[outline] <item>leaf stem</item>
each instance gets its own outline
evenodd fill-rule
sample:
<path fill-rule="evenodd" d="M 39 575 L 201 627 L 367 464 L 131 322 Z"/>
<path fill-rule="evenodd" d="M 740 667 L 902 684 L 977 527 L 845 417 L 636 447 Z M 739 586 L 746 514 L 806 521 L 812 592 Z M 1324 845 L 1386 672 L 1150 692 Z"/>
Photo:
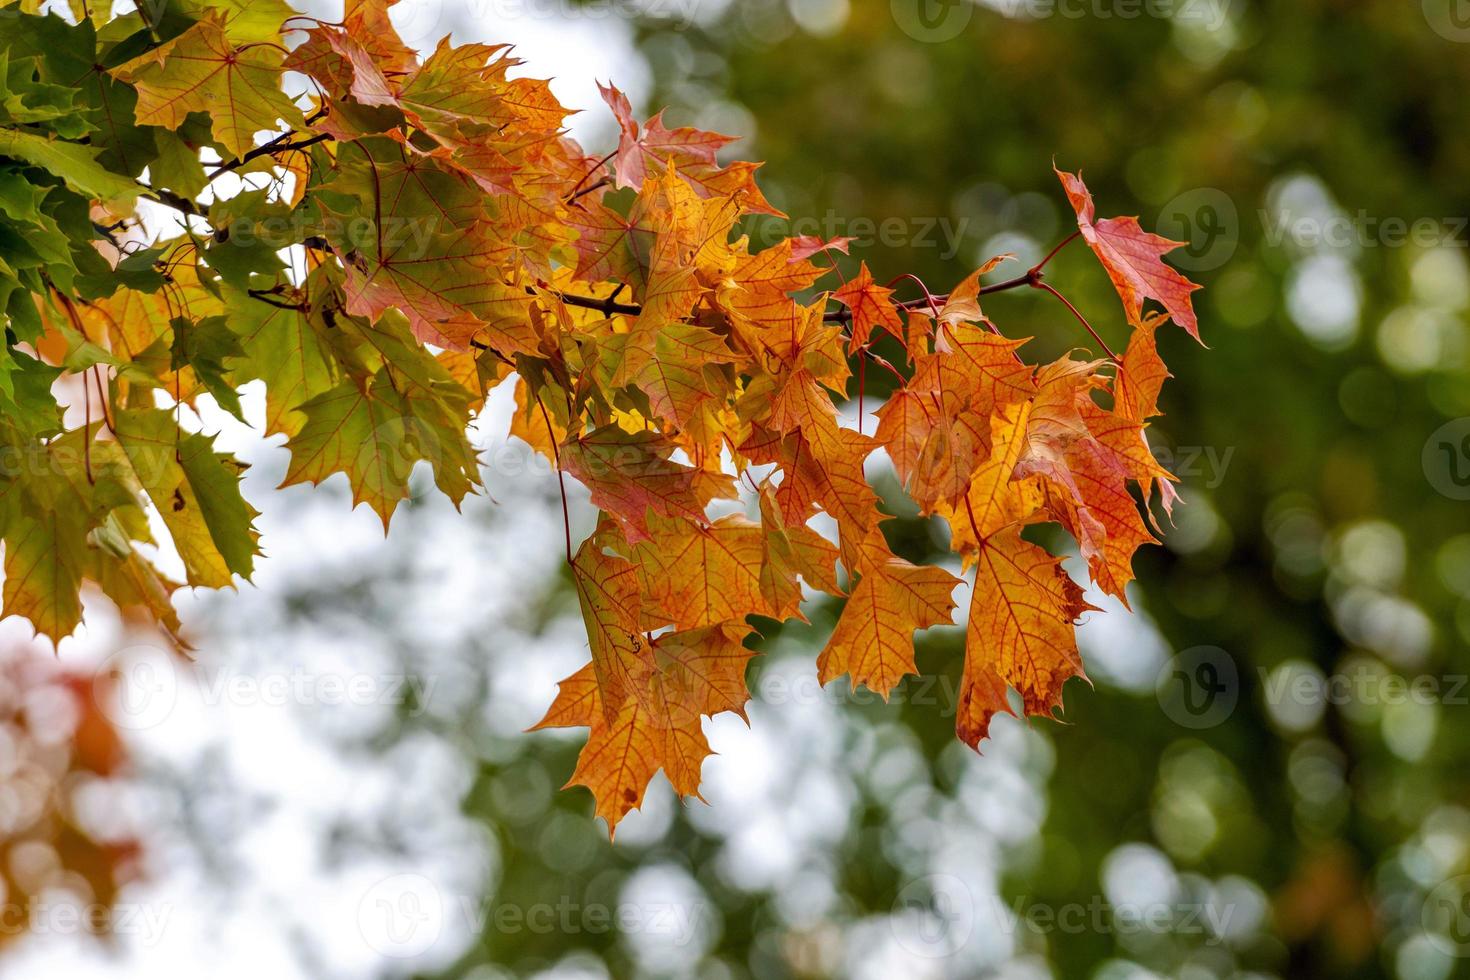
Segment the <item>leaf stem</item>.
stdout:
<path fill-rule="evenodd" d="M 1039 278 L 1033 285 L 1037 288 L 1047 291 L 1061 301 L 1073 314 L 1113 362 L 1119 361 L 1118 357 L 1077 308 L 1060 292 Z"/>
<path fill-rule="evenodd" d="M 565 485 L 565 476 L 559 456 L 559 449 L 554 430 L 548 413 L 538 391 L 535 396 L 547 428 L 547 434 L 552 446 L 554 461 L 557 469 L 565 537 L 566 558 L 569 565 L 574 565 L 571 538 L 568 502 Z"/>

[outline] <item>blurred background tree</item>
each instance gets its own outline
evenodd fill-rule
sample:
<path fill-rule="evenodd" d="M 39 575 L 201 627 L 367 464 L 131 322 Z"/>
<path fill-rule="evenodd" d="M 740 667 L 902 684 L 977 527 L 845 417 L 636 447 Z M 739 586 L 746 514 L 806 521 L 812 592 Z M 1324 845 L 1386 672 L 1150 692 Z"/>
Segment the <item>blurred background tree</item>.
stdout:
<path fill-rule="evenodd" d="M 516 443 L 484 446 L 489 495 L 459 514 L 427 498 L 405 512 L 384 544 L 372 515 L 349 515 L 342 488 L 270 494 L 284 467 L 278 448 L 259 447 L 250 476 L 270 557 L 252 591 L 184 601 L 205 674 L 408 677 L 356 712 L 268 710 L 210 703 L 134 735 L 148 789 L 147 829 L 193 853 L 186 889 L 141 894 L 187 920 L 197 879 L 219 880 L 224 898 L 194 915 L 240 975 L 362 976 L 1041 977 L 1393 977 L 1412 980 L 1470 977 L 1470 653 L 1470 230 L 1470 136 L 1463 124 L 1470 37 L 1456 0 L 994 0 L 736 0 L 727 4 L 414 2 L 396 12 L 425 31 L 504 40 L 529 20 L 554 18 L 569 60 L 632 33 L 647 68 L 645 109 L 670 106 L 668 120 L 741 135 L 740 157 L 763 160 L 762 187 L 791 220 L 747 227 L 757 243 L 791 232 L 849 236 L 880 281 L 911 271 L 939 292 L 999 252 L 1018 256 L 998 277 L 1032 264 L 1073 227 L 1051 167 L 1082 168 L 1103 215 L 1140 213 L 1144 226 L 1189 243 L 1171 258 L 1205 289 L 1196 296 L 1207 352 L 1171 328 L 1160 338 L 1174 374 L 1149 440 L 1181 479 L 1184 501 L 1162 547 L 1141 552 L 1131 614 L 1111 601 L 1081 631 L 1091 685 L 1068 687 L 1065 723 L 998 720 L 981 756 L 952 737 L 962 631 L 938 628 L 920 638 L 920 669 L 892 700 L 816 684 L 813 658 L 839 606 L 813 605 L 810 626 L 772 624 L 751 673 L 750 727 L 728 715 L 713 721 L 702 803 L 679 804 L 661 780 L 610 845 L 584 789 L 561 791 L 582 740 L 575 733 L 523 735 L 586 651 L 561 559 L 556 480 Z M 987 308 L 1040 358 L 1089 343 L 1065 309 L 1037 291 L 988 296 Z M 1125 337 L 1119 301 L 1089 255 L 1071 245 L 1047 269 L 1110 343 Z M 944 529 L 917 520 L 878 462 L 894 545 L 910 559 L 935 559 Z M 0 976 L 37 976 L 36 966 L 6 950 Z M 863 408 L 869 414 L 886 392 L 882 372 L 869 372 Z M 135 949 L 123 970 L 159 972 L 160 957 Z M 590 508 L 573 489 L 575 530 L 590 531 Z M 509 392 L 491 397 L 503 427 Z M 532 75 L 559 70 L 528 55 Z"/>
<path fill-rule="evenodd" d="M 708 953 L 729 976 L 824 975 L 881 972 L 860 925 L 899 914 L 915 896 L 960 948 L 919 964 L 934 975 L 1179 976 L 1468 976 L 1463 932 L 1426 937 L 1440 883 L 1470 871 L 1470 722 L 1463 685 L 1470 631 L 1470 541 L 1463 478 L 1470 412 L 1467 241 L 1470 136 L 1461 122 L 1470 79 L 1470 32 L 1456 29 L 1451 4 L 1384 2 L 1007 3 L 750 0 L 689 20 L 649 16 L 639 39 L 655 84 L 647 107 L 670 106 L 670 118 L 743 136 L 741 155 L 766 161 L 762 186 L 792 222 L 748 229 L 756 241 L 794 231 L 849 236 L 880 280 L 910 270 L 941 292 L 991 255 L 1014 251 L 1024 269 L 1071 226 L 1050 166 L 1083 167 L 1102 213 L 1142 213 L 1145 226 L 1188 242 L 1176 262 L 1199 282 L 1204 353 L 1175 330 L 1161 337 L 1174 374 L 1150 441 L 1169 450 L 1186 502 L 1162 549 L 1142 553 L 1136 606 L 1144 623 L 1098 629 L 1086 648 L 1097 687 L 1068 690 L 1067 725 L 1041 723 L 990 750 L 1016 765 L 1006 783 L 956 749 L 942 695 L 958 681 L 960 637 L 933 630 L 919 664 L 941 682 L 910 683 L 907 704 L 846 706 L 839 755 L 852 778 L 845 810 L 787 874 L 747 873 L 740 832 L 710 833 L 715 818 L 681 809 L 654 843 L 604 848 L 576 868 L 560 867 L 545 826 L 503 827 L 507 866 L 498 900 L 527 903 L 566 893 L 593 895 L 640 865 L 674 863 L 720 912 Z M 1020 927 L 997 940 L 982 909 L 968 938 L 943 872 L 993 874 L 1007 911 L 1202 902 L 1235 912 L 1224 937 L 1192 929 Z M 995 318 L 1053 351 L 1086 343 L 1060 305 L 1024 290 L 990 298 Z M 1109 340 L 1124 338 L 1117 301 L 1085 251 L 1073 247 L 1049 271 Z M 566 953 L 567 939 L 490 930 L 451 975 L 483 961 L 519 972 Z M 828 609 L 814 629 L 776 632 L 758 674 L 796 657 L 804 671 Z M 508 815 L 495 802 L 521 762 L 484 771 L 469 810 L 500 825 Z M 889 528 L 914 559 L 934 560 L 935 530 L 906 519 Z M 1039 809 L 1034 835 L 985 820 L 989 808 Z M 554 798 L 555 812 L 587 812 L 580 789 Z M 631 967 L 611 937 L 601 947 L 617 976 Z M 1422 696 L 1396 697 L 1393 678 L 1420 680 Z M 550 764 L 554 780 L 571 769 L 571 747 Z M 885 380 L 873 371 L 867 393 L 881 399 Z M 890 510 L 908 513 L 890 479 Z"/>

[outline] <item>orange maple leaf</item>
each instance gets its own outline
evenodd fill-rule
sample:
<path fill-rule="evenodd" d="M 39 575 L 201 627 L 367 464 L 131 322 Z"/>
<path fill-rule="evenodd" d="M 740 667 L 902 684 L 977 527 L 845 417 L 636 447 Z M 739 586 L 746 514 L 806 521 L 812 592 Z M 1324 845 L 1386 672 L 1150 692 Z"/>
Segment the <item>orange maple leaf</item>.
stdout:
<path fill-rule="evenodd" d="M 858 581 L 827 643 L 816 661 L 821 683 L 849 673 L 853 686 L 862 684 L 886 697 L 906 674 L 918 673 L 913 652 L 914 631 L 950 621 L 955 605 L 951 593 L 961 581 L 942 569 L 926 565 L 917 566 L 896 557 L 871 569 Z"/>
<path fill-rule="evenodd" d="M 975 748 L 986 735 L 991 717 L 998 711 L 1007 711 L 1006 685 L 1014 687 L 1021 696 L 1026 714 L 1049 714 L 1061 704 L 1062 685 L 1073 676 L 1086 679 L 1075 638 L 1075 621 L 1093 607 L 1082 599 L 1083 591 L 1062 569 L 1060 559 L 1021 539 L 1018 528 L 1012 525 L 982 540 L 978 550 L 957 719 L 957 736 Z"/>
<path fill-rule="evenodd" d="M 864 260 L 857 275 L 833 293 L 833 298 L 848 307 L 853 318 L 848 351 L 853 352 L 868 345 L 873 329 L 881 327 L 901 340 L 903 322 L 890 298 L 893 290 L 875 283 Z"/>
<path fill-rule="evenodd" d="M 609 712 L 593 663 L 587 665 L 560 683 L 558 694 L 545 716 L 534 728 L 585 726 L 591 731 L 567 786 L 584 785 L 594 794 L 597 815 L 605 818 L 611 835 L 624 814 L 641 805 L 648 783 L 662 769 L 679 796 L 698 796 L 702 762 L 711 753 L 702 729 L 702 717 L 730 710 L 743 716 L 748 693 L 743 675 L 753 652 L 743 645 L 744 628 L 727 624 L 703 629 L 663 634 L 652 641 L 650 666 L 642 684 Z"/>

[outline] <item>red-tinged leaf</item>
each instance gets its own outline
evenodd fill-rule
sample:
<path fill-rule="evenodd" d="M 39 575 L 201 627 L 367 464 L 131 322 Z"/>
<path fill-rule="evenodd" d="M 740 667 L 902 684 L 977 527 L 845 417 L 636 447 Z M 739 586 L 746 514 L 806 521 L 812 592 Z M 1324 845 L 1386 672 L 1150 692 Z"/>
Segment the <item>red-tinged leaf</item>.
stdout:
<path fill-rule="evenodd" d="M 1017 475 L 1043 474 L 1062 486 L 1071 486 L 1065 458 L 1068 450 L 1077 440 L 1089 438 L 1090 432 L 1081 414 L 1080 401 L 1090 397 L 1089 392 L 1106 386 L 1106 379 L 1097 373 L 1104 361 L 1082 362 L 1065 357 L 1042 368 L 1037 377 L 1038 391 L 1033 401 L 1025 435 L 1026 445 L 1017 467 Z"/>
<path fill-rule="evenodd" d="M 865 478 L 863 464 L 878 442 L 853 430 L 834 426 L 830 433 L 820 430 L 820 441 L 813 441 L 801 430 L 784 437 L 757 425 L 740 450 L 756 462 L 778 464 L 782 471 L 782 481 L 775 491 L 775 499 L 786 525 L 804 525 L 818 505 L 838 523 L 843 564 L 854 572 L 891 557 L 879 528 L 882 517 L 877 508 L 878 498 Z"/>
<path fill-rule="evenodd" d="M 389 9 L 399 0 L 344 0 L 343 33 L 355 39 L 367 49 L 378 68 L 385 73 L 403 75 L 408 74 L 418 67 L 418 55 L 400 39 L 389 16 Z"/>
<path fill-rule="evenodd" d="M 1137 484 L 1146 503 L 1155 480 L 1162 487 L 1171 487 L 1172 476 L 1154 459 L 1143 438 L 1143 426 L 1104 410 L 1089 401 L 1083 403 L 1080 410 L 1091 436 L 1071 444 L 1066 459 L 1072 493 L 1052 493 L 1052 510 L 1078 540 L 1097 586 L 1128 605 L 1124 588 L 1133 577 L 1132 558 L 1139 547 L 1157 542 L 1144 523 L 1129 484 Z"/>
<path fill-rule="evenodd" d="M 923 393 L 905 389 L 897 390 L 878 411 L 879 425 L 875 435 L 885 446 L 905 489 L 923 512 L 930 513 L 941 503 L 956 501 L 965 493 L 974 470 L 989 452 L 989 419 L 966 409 L 953 392 Z"/>
<path fill-rule="evenodd" d="M 385 106 L 395 104 L 396 98 L 393 89 L 369 50 L 356 37 L 342 31 L 317 27 L 307 32 L 307 40 L 293 50 L 283 63 L 284 68 L 311 76 L 339 98 L 349 97 L 365 106 Z"/>
<path fill-rule="evenodd" d="M 631 104 L 624 94 L 613 86 L 598 83 L 599 92 L 614 114 L 619 126 L 619 143 L 614 160 L 615 186 L 622 188 L 638 188 L 642 186 L 650 168 L 660 170 L 670 162 L 678 169 L 716 168 L 716 152 L 733 141 L 733 137 L 686 127 L 669 130 L 663 124 L 661 111 L 641 128 L 633 116 Z"/>
<path fill-rule="evenodd" d="M 1199 341 L 1198 323 L 1192 304 L 1191 293 L 1200 287 L 1163 262 L 1162 256 L 1183 244 L 1143 230 L 1135 217 L 1119 217 L 1095 221 L 1095 207 L 1091 196 L 1080 176 L 1056 170 L 1074 210 L 1083 236 L 1102 263 L 1120 296 L 1130 321 L 1141 320 L 1144 300 L 1153 299 L 1162 304 L 1173 320 Z"/>
<path fill-rule="evenodd" d="M 1016 353 L 1026 340 L 1014 340 L 998 336 L 978 326 L 967 324 L 944 326 L 936 337 L 936 352 L 916 359 L 914 375 L 908 386 L 910 390 L 929 393 L 948 391 L 957 394 L 971 410 L 983 415 L 992 414 L 998 407 L 1019 403 L 1033 397 L 1036 391 L 1032 368 L 1021 361 Z"/>
<path fill-rule="evenodd" d="M 705 507 L 714 497 L 732 498 L 736 495 L 731 478 L 674 462 L 668 458 L 674 448 L 664 436 L 650 431 L 630 433 L 613 424 L 567 440 L 561 447 L 560 456 L 566 471 L 588 487 L 594 503 L 616 518 L 634 543 L 648 536 L 648 512 L 664 517 L 703 521 Z"/>
<path fill-rule="evenodd" d="M 795 262 L 809 258 L 818 253 L 827 253 L 829 250 L 849 254 L 849 244 L 857 239 L 850 236 L 838 236 L 824 240 L 820 236 L 802 235 L 791 239 L 791 250 L 790 261 Z"/>
<path fill-rule="evenodd" d="M 628 284 L 632 289 L 631 298 L 639 298 L 647 280 L 657 226 L 655 217 L 648 214 L 624 216 L 598 202 L 591 202 L 581 209 L 569 212 L 567 224 L 579 234 L 574 244 L 579 260 L 575 275 L 578 280 L 591 283 L 614 280 Z"/>

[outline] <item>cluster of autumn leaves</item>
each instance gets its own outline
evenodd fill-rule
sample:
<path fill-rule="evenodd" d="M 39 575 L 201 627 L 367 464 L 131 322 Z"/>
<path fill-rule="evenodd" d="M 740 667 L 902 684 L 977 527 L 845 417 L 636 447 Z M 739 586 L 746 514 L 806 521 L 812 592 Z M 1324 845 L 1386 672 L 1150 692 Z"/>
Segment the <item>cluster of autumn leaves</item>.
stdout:
<path fill-rule="evenodd" d="M 25 47 L 14 29 L 0 35 L 46 90 L 70 84 L 79 124 L 49 133 L 50 154 L 0 143 L 0 172 L 88 202 L 90 223 L 55 227 L 109 263 L 62 277 L 47 260 L 19 281 L 38 314 L 9 350 L 13 378 L 45 368 L 70 380 L 71 417 L 86 408 L 84 426 L 63 428 L 58 403 L 29 406 L 49 421 L 3 434 L 8 443 L 79 444 L 63 488 L 80 505 L 62 536 L 40 505 L 57 489 L 40 467 L 5 476 L 6 607 L 57 638 L 76 626 L 82 581 L 168 622 L 170 583 L 149 566 L 146 603 L 97 554 L 143 574 L 144 500 L 160 514 L 193 585 L 219 586 L 249 572 L 257 545 L 234 462 L 180 424 L 174 407 L 206 394 L 241 418 L 240 385 L 264 382 L 267 432 L 283 434 L 292 460 L 284 483 L 317 482 L 337 472 L 387 523 L 420 460 L 456 504 L 480 482 L 466 428 L 494 385 L 514 381 L 518 408 L 512 430 L 586 486 L 602 517 L 594 534 L 567 552 L 592 651 L 589 665 L 565 681 L 542 725 L 591 728 L 572 782 L 588 785 L 610 827 L 635 806 L 660 768 L 681 794 L 696 794 L 707 746 L 701 719 L 745 706 L 751 617 L 801 618 L 804 588 L 847 598 L 817 670 L 887 694 L 914 667 L 913 632 L 953 620 L 956 576 L 894 555 L 864 462 L 882 448 L 921 511 L 947 520 L 954 550 L 975 576 L 957 731 L 975 746 L 1014 687 L 1030 714 L 1052 711 L 1068 678 L 1083 674 L 1072 627 L 1088 606 L 1057 558 L 1021 536 L 1028 523 L 1056 522 L 1073 534 L 1099 588 L 1122 599 L 1136 548 L 1155 539 L 1143 518 L 1156 491 L 1167 509 L 1173 489 L 1142 435 L 1166 375 L 1153 335 L 1169 317 L 1197 337 L 1189 284 L 1159 258 L 1174 245 L 1126 218 L 1097 220 L 1081 178 L 1060 174 L 1083 236 L 1118 288 L 1133 334 L 1121 358 L 1028 365 L 979 308 L 983 267 L 944 296 L 898 304 L 866 267 L 843 279 L 830 258 L 847 244 L 793 238 L 753 253 L 738 224 L 749 214 L 778 214 L 754 183 L 755 164 L 717 159 L 728 137 L 636 118 L 620 91 L 602 90 L 620 131 L 614 151 L 592 156 L 564 134 L 566 113 L 544 82 L 519 76 L 505 46 L 443 44 L 422 60 L 394 34 L 385 0 L 349 0 L 340 24 L 300 17 L 276 1 L 172 5 L 157 23 L 134 13 L 100 25 L 28 16 L 75 59 Z M 888 336 L 908 361 L 872 435 L 838 423 L 854 362 Z M 173 241 L 144 242 L 134 219 L 134 197 L 175 210 L 188 231 Z M 835 543 L 808 525 L 819 512 L 836 524 Z M 288 71 L 308 79 L 304 95 L 284 94 Z M 244 181 L 232 197 L 217 193 L 224 174 Z M 37 534 L 60 552 L 38 555 Z"/>

